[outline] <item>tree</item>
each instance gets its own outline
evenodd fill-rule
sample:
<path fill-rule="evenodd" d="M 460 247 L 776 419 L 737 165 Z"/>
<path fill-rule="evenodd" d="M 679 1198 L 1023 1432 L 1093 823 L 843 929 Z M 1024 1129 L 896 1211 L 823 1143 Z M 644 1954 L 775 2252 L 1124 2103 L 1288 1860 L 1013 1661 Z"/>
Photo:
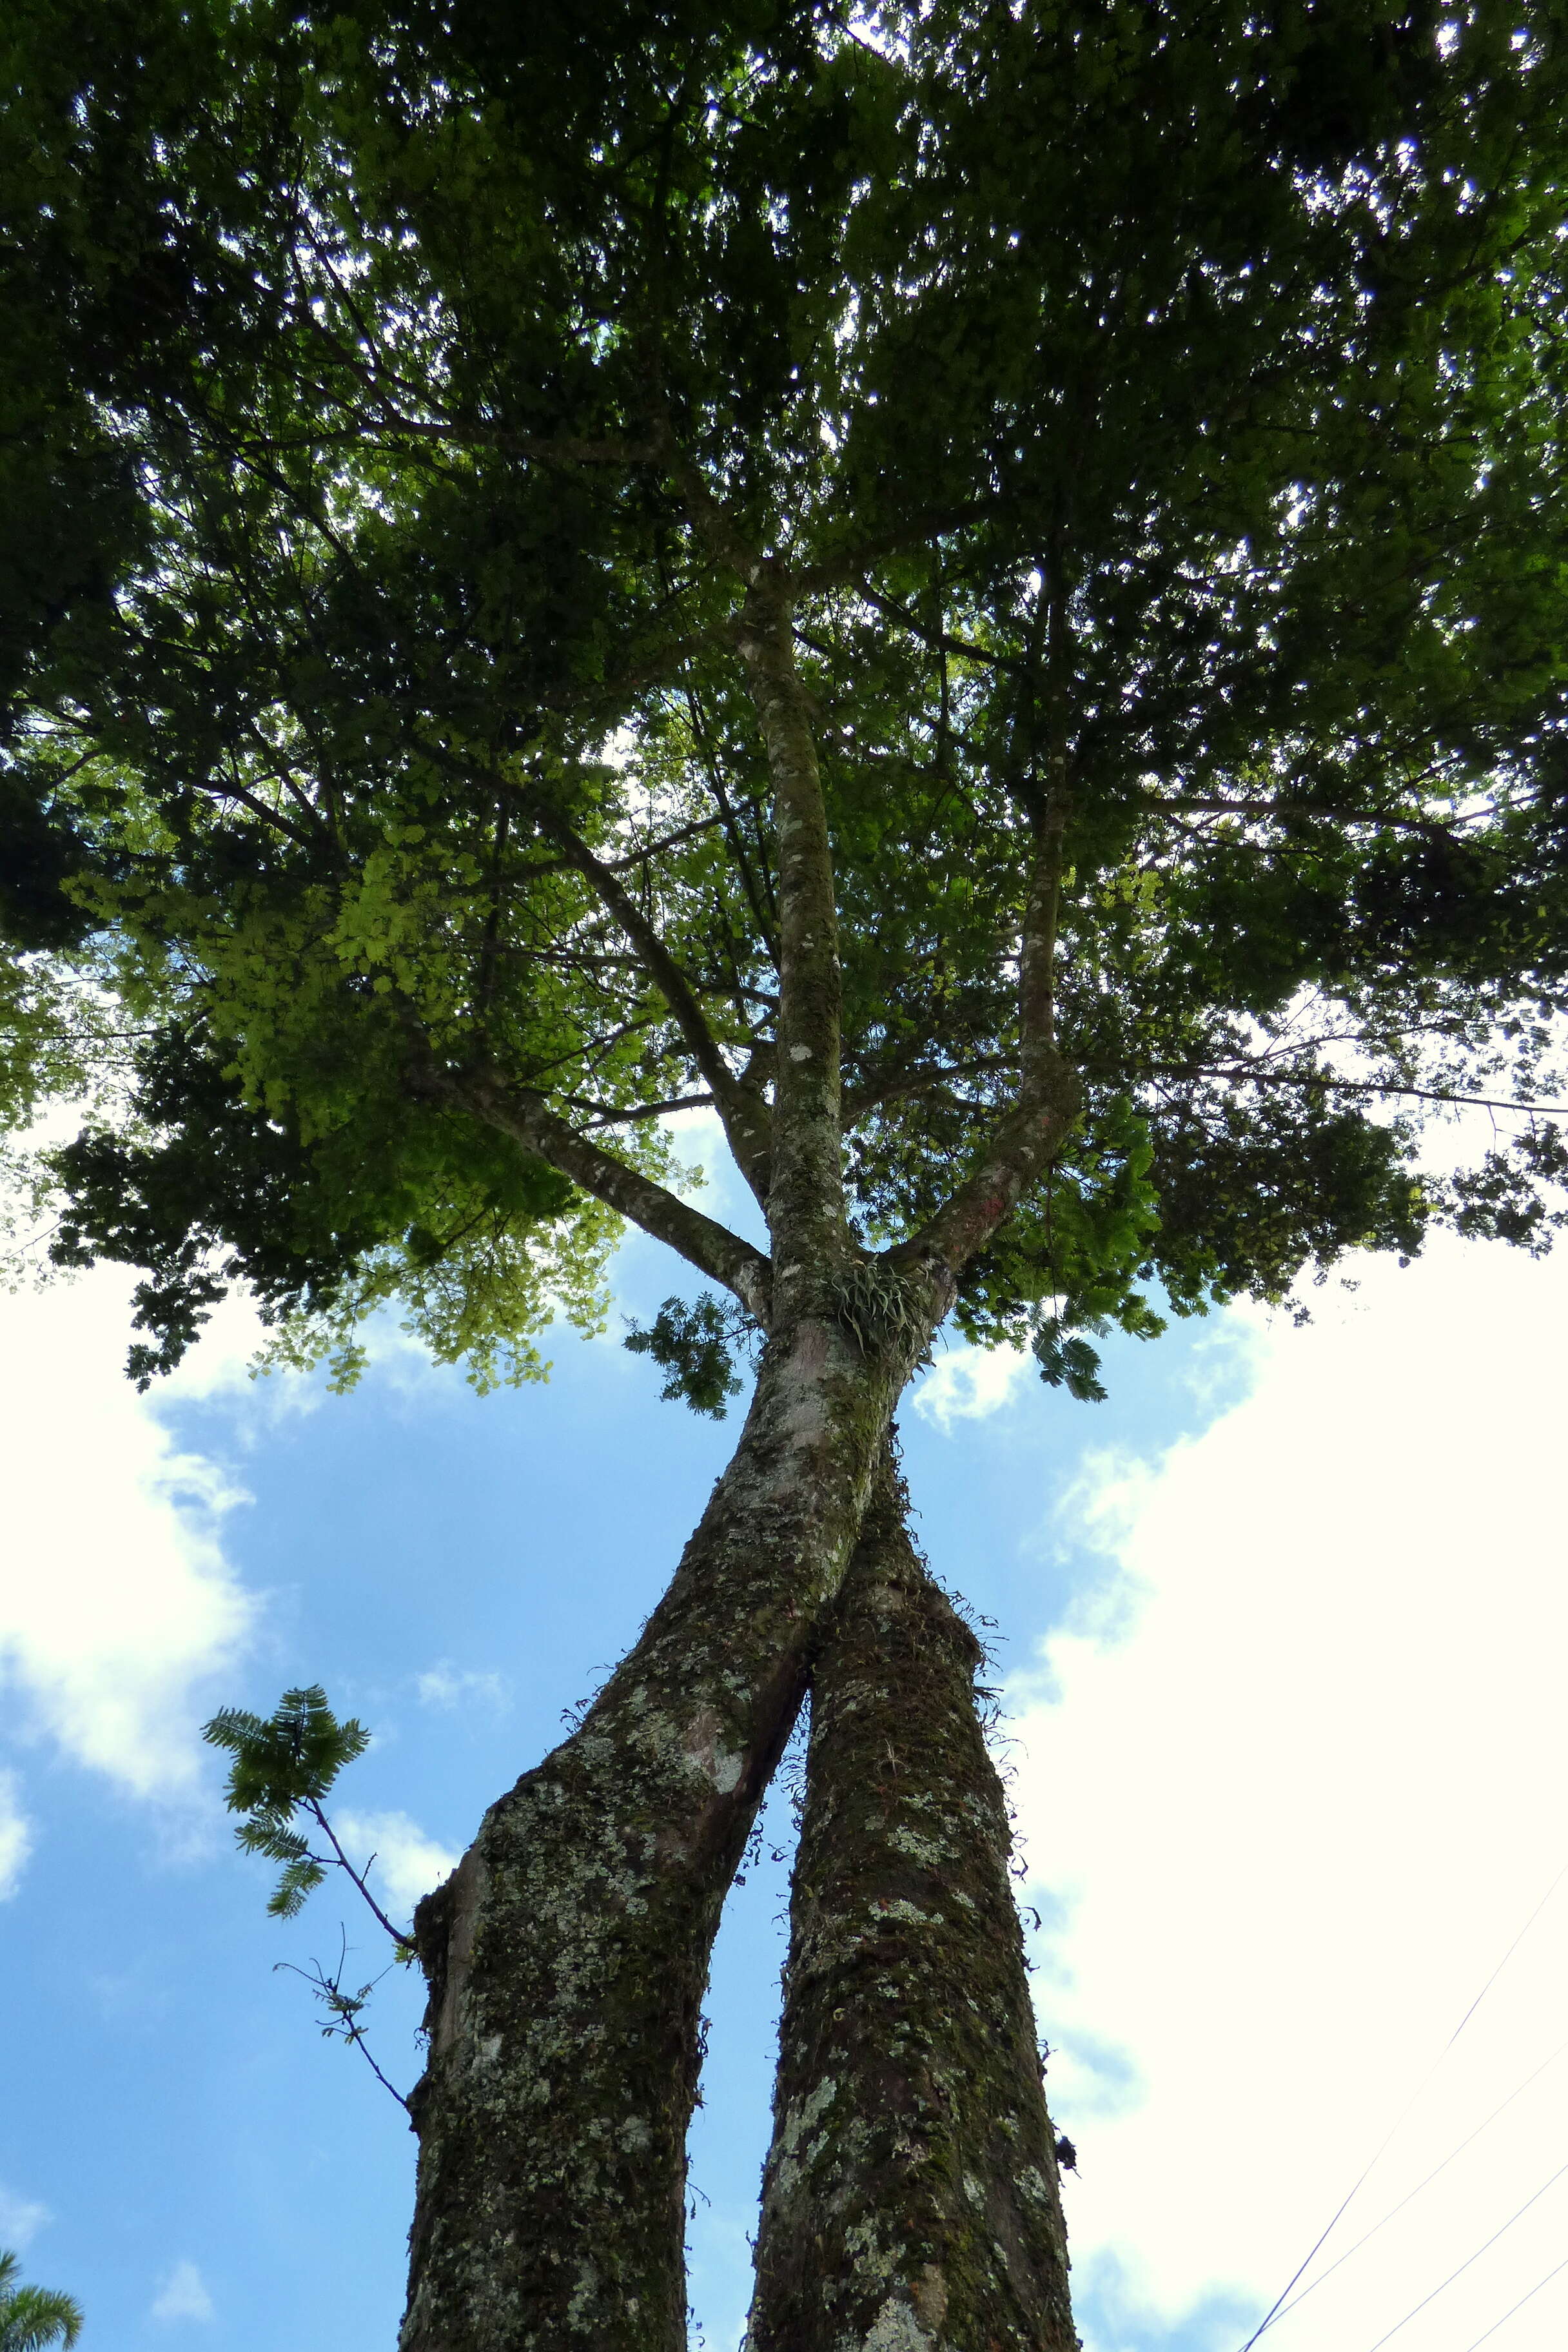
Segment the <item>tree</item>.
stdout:
<path fill-rule="evenodd" d="M 77 2342 L 82 2325 L 81 2309 L 72 2297 L 60 2292 L 14 2284 L 19 2263 L 15 2252 L 0 2251 L 0 2352 L 46 2352 L 46 2347 L 59 2345 L 68 2348 Z"/>
<path fill-rule="evenodd" d="M 10 1112 L 73 1085 L 94 1104 L 79 1139 L 38 1164 L 62 1265 L 110 1256 L 142 1267 L 136 1377 L 174 1362 L 228 1283 L 249 1284 L 285 1357 L 353 1372 L 362 1318 L 395 1298 L 440 1358 L 526 1380 L 549 1315 L 599 1318 L 606 1248 L 630 1219 L 726 1296 L 672 1299 L 642 1343 L 695 1404 L 722 1409 L 737 1339 L 758 1357 L 742 1437 L 663 1601 L 575 1734 L 503 1796 L 415 1933 L 432 1993 L 406 2348 L 681 2341 L 680 2183 L 709 1945 L 757 1804 L 815 1672 L 813 1852 L 878 1871 L 877 1828 L 837 1796 L 834 1694 L 866 1673 L 849 1564 L 867 1551 L 865 1609 L 927 1611 L 871 1498 L 896 1401 L 939 1327 L 1031 1345 L 1047 1381 L 1097 1394 L 1093 1334 L 1289 1286 L 1358 1247 L 1414 1252 L 1434 1221 L 1542 1246 L 1564 1142 L 1544 1104 L 1564 988 L 1562 349 L 1564 56 L 1551 8 L 1166 5 L 890 7 L 866 21 L 791 0 L 498 12 L 479 0 L 74 7 L 25 0 L 9 29 L 7 443 L 25 509 L 53 519 L 5 578 Z M 868 2315 L 847 2270 L 823 2285 L 859 2327 L 958 2341 L 1002 2288 L 922 2260 Z M 767 1223 L 765 1251 L 703 1213 L 679 1181 L 662 1120 L 709 1106 Z M 801 2326 L 788 2285 L 833 2149 L 814 2190 L 773 2165 L 759 2325 Z M 1469 1100 L 1508 1120 L 1495 1150 L 1444 1177 L 1416 1160 L 1423 1119 Z M 780 2117 L 826 2045 L 805 1960 L 786 2033 Z M 1064 2297 L 1023 2297 L 1009 2341 L 1069 2342 Z M 855 2183 L 888 2216 L 934 2193 L 920 2166 Z M 827 1863 L 797 1894 L 799 1950 L 845 1895 Z M 960 1643 L 924 1704 L 953 1707 Z"/>

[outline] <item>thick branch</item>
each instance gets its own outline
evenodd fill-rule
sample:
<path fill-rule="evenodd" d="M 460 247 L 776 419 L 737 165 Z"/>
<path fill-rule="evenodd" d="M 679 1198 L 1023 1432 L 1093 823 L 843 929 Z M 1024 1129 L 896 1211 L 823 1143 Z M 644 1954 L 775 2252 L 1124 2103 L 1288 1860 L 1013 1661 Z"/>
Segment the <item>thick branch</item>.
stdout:
<path fill-rule="evenodd" d="M 920 1232 L 889 1254 L 893 1261 L 942 1268 L 955 1279 L 970 1258 L 984 1248 L 1026 1192 L 1041 1177 L 1057 1155 L 1079 1115 L 1082 1095 L 1075 1072 L 1050 1048 L 1040 1073 L 1038 1095 L 1019 1102 L 996 1129 L 983 1161 Z"/>
<path fill-rule="evenodd" d="M 525 1087 L 510 1086 L 491 1074 L 447 1071 L 426 1063 L 414 1078 L 419 1090 L 464 1110 L 506 1134 L 653 1237 L 666 1244 L 699 1270 L 731 1291 L 764 1328 L 771 1319 L 771 1271 L 767 1259 L 753 1246 L 661 1185 L 604 1151 L 557 1117 L 541 1096 Z"/>
<path fill-rule="evenodd" d="M 1035 824 L 1035 852 L 1019 952 L 1020 1087 L 1016 1107 L 999 1124 L 982 1162 L 923 1229 L 892 1254 L 895 1259 L 939 1265 L 953 1277 L 987 1242 L 1059 1150 L 1080 1108 L 1081 1087 L 1056 1048 L 1054 974 L 1066 815 L 1065 761 L 1059 752 L 1051 758 L 1051 785 Z"/>
<path fill-rule="evenodd" d="M 757 582 L 764 568 L 763 560 L 737 529 L 724 507 L 704 479 L 701 470 L 681 447 L 668 417 L 660 425 L 658 444 L 658 453 L 672 473 L 690 522 L 716 557 L 750 587 Z"/>
<path fill-rule="evenodd" d="M 782 580 L 769 574 L 748 595 L 740 644 L 766 751 L 773 788 L 778 877 L 780 987 L 774 1097 L 773 1181 L 769 1213 L 781 1274 L 785 1280 L 833 1265 L 846 1240 L 840 1117 L 842 991 L 832 856 L 808 698 L 795 668 L 788 592 Z"/>

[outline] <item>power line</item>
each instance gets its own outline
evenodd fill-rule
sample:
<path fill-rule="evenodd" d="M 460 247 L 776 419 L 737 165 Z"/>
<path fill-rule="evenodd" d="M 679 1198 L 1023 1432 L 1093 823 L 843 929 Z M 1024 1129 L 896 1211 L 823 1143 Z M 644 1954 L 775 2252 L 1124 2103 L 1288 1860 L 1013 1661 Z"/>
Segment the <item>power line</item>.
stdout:
<path fill-rule="evenodd" d="M 1479 2347 L 1563 2270 L 1568 2268 L 1567 2257 L 1511 2306 L 1468 2348 L 1466 2352 L 1479 2352 Z"/>
<path fill-rule="evenodd" d="M 1552 1883 L 1474 2000 L 1439 2056 L 1438 2063 L 1468 2023 L 1556 1890 L 1568 1873 L 1567 1863 Z"/>
<path fill-rule="evenodd" d="M 1568 2047 L 1564 2042 L 1501 2102 L 1482 2123 L 1477 2126 L 1448 2155 L 1357 2242 L 1289 2301 L 1279 2306 L 1275 2317 L 1284 2318 L 1368 2242 L 1497 2119 Z"/>
<path fill-rule="evenodd" d="M 1239 2351 L 1249 2352 L 1281 2314 L 1283 2306 L 1371 2173 L 1532 1926 L 1568 1874 L 1565 1863 L 1476 1995 L 1374 2153 L 1267 2314 Z"/>
<path fill-rule="evenodd" d="M 1504 2234 L 1568 2169 L 1566 2163 L 1544 2183 L 1479 2247 L 1444 2281 L 1433 2290 L 1369 2348 L 1369 2352 L 1376 2352 L 1451 2284 Z"/>

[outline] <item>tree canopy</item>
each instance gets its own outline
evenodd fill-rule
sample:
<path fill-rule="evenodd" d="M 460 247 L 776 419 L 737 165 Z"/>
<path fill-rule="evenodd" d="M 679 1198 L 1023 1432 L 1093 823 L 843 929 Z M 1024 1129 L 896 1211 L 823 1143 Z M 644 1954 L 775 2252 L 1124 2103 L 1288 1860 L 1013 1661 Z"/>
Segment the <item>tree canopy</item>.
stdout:
<path fill-rule="evenodd" d="M 110 1255 L 142 1267 L 141 1377 L 174 1360 L 226 1282 L 247 1281 L 294 1353 L 331 1348 L 352 1372 L 358 1318 L 397 1297 L 437 1350 L 495 1378 L 538 1369 L 530 1336 L 560 1306 L 591 1327 L 617 1220 L 639 1221 L 766 1321 L 763 1262 L 673 1192 L 664 1112 L 710 1104 L 759 1195 L 798 1161 L 862 1247 L 915 1248 L 986 1160 L 1042 1049 L 1072 1073 L 1072 1129 L 994 1227 L 951 1255 L 963 1331 L 1035 1340 L 1046 1376 L 1093 1392 L 1084 1328 L 1287 1286 L 1355 1246 L 1415 1250 L 1434 1217 L 1538 1244 L 1563 1146 L 1549 1118 L 1511 1121 L 1487 1165 L 1444 1183 L 1412 1162 L 1419 1115 L 1456 1096 L 1548 1101 L 1564 981 L 1563 45 L 1550 9 L 1318 5 L 888 8 L 863 21 L 809 5 L 620 5 L 594 23 L 552 6 L 24 5 L 8 28 L 6 461 L 23 523 L 5 575 L 5 922 L 16 947 L 5 1088 L 17 1121 L 51 1088 L 91 1087 L 93 1117 L 49 1161 L 63 1262 Z M 768 680 L 784 665 L 802 697 L 833 862 L 819 904 L 780 908 L 793 843 L 777 779 L 799 711 Z M 781 924 L 793 924 L 811 1034 L 780 1047 Z M 831 1114 L 842 1085 L 843 1152 L 779 1139 L 795 1099 Z"/>

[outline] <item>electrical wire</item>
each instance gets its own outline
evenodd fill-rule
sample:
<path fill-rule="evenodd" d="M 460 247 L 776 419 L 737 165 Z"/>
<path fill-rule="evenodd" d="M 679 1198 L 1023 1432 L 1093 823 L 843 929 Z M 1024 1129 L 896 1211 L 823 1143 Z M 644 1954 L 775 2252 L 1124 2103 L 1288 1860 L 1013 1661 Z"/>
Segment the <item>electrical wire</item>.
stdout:
<path fill-rule="evenodd" d="M 1566 2041 L 1535 2069 L 1429 2173 L 1359 2240 L 1297 2294 L 1279 2307 L 1275 2318 L 1284 2318 L 1368 2242 L 1476 2139 L 1568 2049 Z"/>
<path fill-rule="evenodd" d="M 1465 2352 L 1475 2352 L 1529 2301 L 1564 2269 L 1568 2269 L 1568 2258 L 1565 2258 L 1502 2315 L 1467 2348 Z"/>
<path fill-rule="evenodd" d="M 1283 2306 L 1424 2093 L 1448 2053 L 1564 1878 L 1568 1878 L 1568 1864 L 1564 1864 L 1476 1995 L 1374 2153 L 1267 2314 L 1239 2350 L 1248 2352 L 1281 2315 Z"/>
<path fill-rule="evenodd" d="M 1376 2352 L 1462 2274 L 1524 2214 L 1555 2182 L 1568 2173 L 1566 2163 L 1545 2182 L 1479 2247 L 1462 2263 L 1369 2348 L 1369 2352 Z"/>

